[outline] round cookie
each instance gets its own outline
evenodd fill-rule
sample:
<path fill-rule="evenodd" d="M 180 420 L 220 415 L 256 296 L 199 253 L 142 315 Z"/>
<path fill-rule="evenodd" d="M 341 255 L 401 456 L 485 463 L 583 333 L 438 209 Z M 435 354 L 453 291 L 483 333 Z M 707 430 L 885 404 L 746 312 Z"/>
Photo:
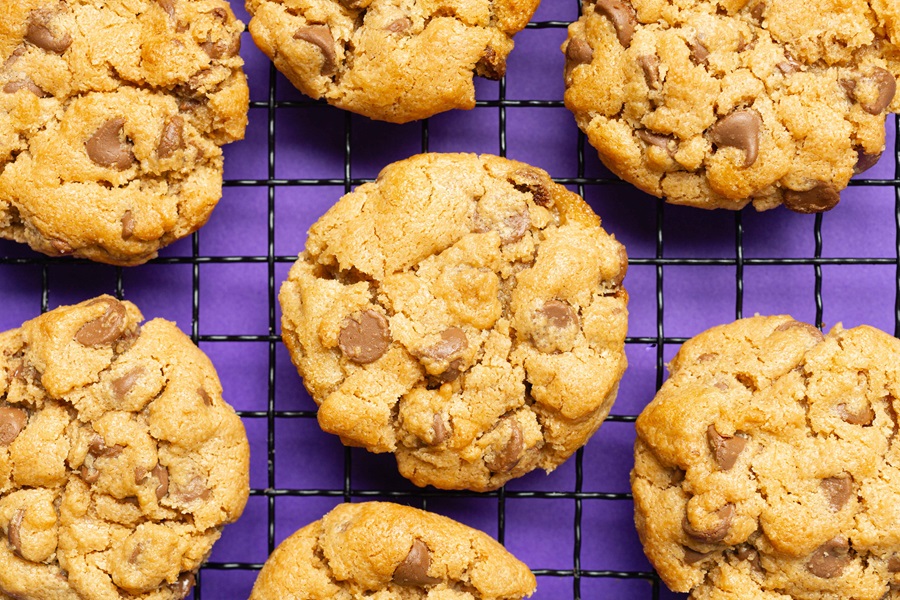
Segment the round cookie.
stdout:
<path fill-rule="evenodd" d="M 172 322 L 156 319 L 141 325 L 142 316 L 133 304 L 104 296 L 73 306 L 60 307 L 0 335 L 0 599 L 117 600 L 124 597 L 151 600 L 181 599 L 189 594 L 195 573 L 209 554 L 224 524 L 237 520 L 249 496 L 249 447 L 242 423 L 231 407 L 222 400 L 220 383 L 208 358 Z"/>
<path fill-rule="evenodd" d="M 0 237 L 25 243 L 48 255 L 70 255 L 118 265 L 136 265 L 155 257 L 158 249 L 202 227 L 221 196 L 223 163 L 220 145 L 243 138 L 250 96 L 238 51 L 243 27 L 224 0 L 147 0 L 94 2 L 89 0 L 18 0 L 6 3 L 0 21 Z"/>
<path fill-rule="evenodd" d="M 673 203 L 706 208 L 740 209 L 750 203 L 759 211 L 781 205 L 804 214 L 834 208 L 852 176 L 874 166 L 884 149 L 886 113 L 900 111 L 896 79 L 900 71 L 900 17 L 895 3 L 882 0 L 688 0 L 670 3 L 659 0 L 584 0 L 582 17 L 569 27 L 569 37 L 562 47 L 567 59 L 565 103 L 608 168 L 640 189 Z"/>
<path fill-rule="evenodd" d="M 638 419 L 632 484 L 637 529 L 648 557 L 672 590 L 691 593 L 692 600 L 791 599 L 808 600 L 830 598 L 882 600 L 900 594 L 900 447 L 897 436 L 900 389 L 900 341 L 867 325 L 844 331 L 839 324 L 825 337 L 816 328 L 784 316 L 745 319 L 706 331 L 684 344 L 670 366 L 670 377 Z"/>
<path fill-rule="evenodd" d="M 387 166 L 374 181 L 345 196 L 310 229 L 306 247 L 280 291 L 283 338 L 311 396 L 319 405 L 318 420 L 323 430 L 339 435 L 345 444 L 395 454 L 401 474 L 417 484 L 449 489 L 491 490 L 538 467 L 551 471 L 589 440 L 609 412 L 626 366 L 627 292 L 620 286 L 628 265 L 624 247 L 601 228 L 599 219 L 579 196 L 552 182 L 546 172 L 520 163 L 488 155 L 424 154 Z"/>
<path fill-rule="evenodd" d="M 527 25 L 540 0 L 403 0 L 246 0 L 246 8 L 253 17 L 248 27 L 257 45 L 301 92 L 313 98 L 324 98 L 329 104 L 379 120 L 400 123 L 421 119 L 452 109 L 472 109 L 475 105 L 474 75 L 498 80 L 505 74 L 507 56 L 513 47 L 512 37 Z"/>
<path fill-rule="evenodd" d="M 299 530 L 279 545 L 266 562 L 254 586 L 249 600 L 279 600 L 285 598 L 344 598 L 351 600 L 376 597 L 384 600 L 424 598 L 439 598 L 443 600 L 516 600 L 531 596 L 536 587 L 535 577 L 528 568 L 488 535 L 445 517 L 407 506 L 383 502 L 340 504 L 321 519 Z"/>

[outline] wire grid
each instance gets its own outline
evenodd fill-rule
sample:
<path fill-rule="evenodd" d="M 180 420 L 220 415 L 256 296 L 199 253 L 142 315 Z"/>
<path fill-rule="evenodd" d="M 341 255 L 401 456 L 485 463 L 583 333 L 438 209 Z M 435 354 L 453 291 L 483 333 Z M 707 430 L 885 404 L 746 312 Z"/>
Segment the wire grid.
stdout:
<path fill-rule="evenodd" d="M 353 160 L 351 114 L 344 113 L 344 166 L 342 178 L 281 179 L 276 177 L 276 127 L 280 110 L 324 105 L 320 100 L 276 100 L 277 71 L 269 65 L 268 100 L 251 102 L 251 110 L 267 111 L 268 176 L 264 179 L 228 179 L 223 184 L 230 188 L 262 188 L 267 190 L 268 226 L 267 254 L 248 256 L 213 256 L 201 254 L 198 233 L 191 237 L 191 256 L 158 257 L 149 264 L 191 265 L 191 337 L 195 343 L 254 342 L 268 345 L 267 410 L 237 412 L 247 422 L 266 421 L 267 485 L 251 489 L 251 497 L 265 497 L 267 509 L 267 549 L 270 554 L 276 546 L 276 499 L 286 497 L 310 498 L 315 497 L 333 498 L 347 502 L 385 497 L 400 502 L 418 501 L 426 510 L 429 499 L 478 497 L 496 499 L 497 537 L 502 544 L 507 535 L 506 504 L 508 499 L 539 498 L 571 500 L 574 504 L 574 549 L 571 569 L 534 568 L 535 576 L 570 579 L 574 599 L 592 597 L 582 592 L 582 582 L 587 578 L 635 579 L 647 582 L 647 597 L 657 600 L 668 593 L 653 570 L 599 570 L 582 568 L 583 518 L 584 501 L 631 500 L 631 494 L 584 491 L 584 448 L 578 450 L 574 458 L 575 480 L 574 491 L 521 491 L 502 489 L 489 493 L 433 490 L 354 489 L 351 473 L 353 451 L 344 448 L 343 489 L 296 489 L 276 486 L 276 419 L 316 419 L 316 410 L 277 410 L 275 398 L 276 350 L 282 339 L 277 333 L 276 308 L 279 281 L 276 277 L 276 265 L 293 263 L 297 256 L 275 254 L 275 189 L 286 186 L 342 186 L 345 193 L 371 179 L 351 177 Z M 815 275 L 815 323 L 823 323 L 823 265 L 894 265 L 897 269 L 894 290 L 894 336 L 900 335 L 900 149 L 894 152 L 894 174 L 892 179 L 856 179 L 850 185 L 894 188 L 895 257 L 885 258 L 823 258 L 822 214 L 813 217 L 814 254 L 810 257 L 780 258 L 752 258 L 744 256 L 744 213 L 734 212 L 735 258 L 673 258 L 664 256 L 664 218 L 667 207 L 660 199 L 655 204 L 656 226 L 655 257 L 629 259 L 630 266 L 646 265 L 655 268 L 656 335 L 627 337 L 626 345 L 655 347 L 655 386 L 658 390 L 664 379 L 666 345 L 677 345 L 687 341 L 685 337 L 667 336 L 664 329 L 665 301 L 663 283 L 667 266 L 717 266 L 734 268 L 736 287 L 734 318 L 744 317 L 744 271 L 747 266 L 799 265 L 812 267 Z M 200 267 L 205 264 L 263 263 L 267 265 L 268 305 L 268 332 L 257 335 L 200 335 Z M 507 156 L 507 109 L 522 107 L 539 109 L 565 107 L 560 100 L 507 100 L 506 78 L 500 80 L 498 100 L 479 100 L 475 106 L 497 109 L 499 116 L 499 155 Z M 46 312 L 50 305 L 49 267 L 56 264 L 87 264 L 87 261 L 31 255 L 25 257 L 0 255 L 0 265 L 30 265 L 41 270 L 41 312 Z M 577 136 L 577 177 L 554 179 L 559 183 L 575 188 L 582 197 L 591 186 L 615 187 L 624 183 L 614 177 L 585 177 L 586 153 L 594 153 L 580 131 Z M 214 597 L 204 593 L 204 571 L 259 571 L 261 562 L 210 562 L 206 563 L 198 573 L 193 598 Z M 546 20 L 529 23 L 527 29 L 564 29 L 568 21 Z M 421 121 L 421 152 L 429 152 L 429 120 Z M 115 295 L 124 299 L 123 268 L 115 268 Z M 633 424 L 637 414 L 611 414 L 606 421 Z M 893 123 L 896 139 L 900 140 L 900 120 Z"/>

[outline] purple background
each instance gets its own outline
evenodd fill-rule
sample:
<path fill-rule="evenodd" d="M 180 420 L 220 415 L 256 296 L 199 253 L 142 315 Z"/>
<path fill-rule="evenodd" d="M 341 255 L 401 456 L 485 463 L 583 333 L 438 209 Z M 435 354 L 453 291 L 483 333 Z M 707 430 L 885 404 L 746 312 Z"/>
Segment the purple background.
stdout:
<path fill-rule="evenodd" d="M 233 181 L 206 227 L 193 239 L 184 240 L 162 251 L 163 260 L 128 270 L 42 257 L 17 244 L 0 240 L 0 331 L 12 328 L 40 313 L 44 288 L 50 308 L 116 290 L 119 273 L 126 298 L 138 304 L 146 316 L 173 319 L 189 334 L 195 325 L 200 344 L 217 366 L 228 401 L 243 414 L 251 444 L 251 484 L 255 491 L 241 520 L 226 529 L 211 558 L 212 563 L 262 563 L 268 555 L 270 497 L 276 544 L 344 499 L 346 463 L 352 500 L 383 499 L 388 491 L 396 500 L 445 514 L 499 537 L 502 514 L 504 540 L 509 549 L 535 570 L 569 570 L 569 574 L 539 575 L 537 598 L 572 598 L 579 586 L 582 598 L 652 599 L 650 570 L 634 531 L 628 479 L 635 428 L 627 419 L 608 422 L 582 452 L 549 476 L 537 471 L 508 485 L 505 496 L 446 494 L 429 488 L 422 493 L 397 475 L 393 456 L 344 449 L 335 437 L 321 433 L 313 417 L 314 408 L 280 341 L 275 293 L 305 239 L 305 230 L 344 193 L 346 131 L 350 132 L 350 175 L 353 180 L 373 178 L 384 165 L 422 150 L 423 124 L 381 124 L 306 100 L 281 76 L 275 76 L 274 184 L 269 188 L 269 63 L 245 32 L 243 44 L 253 103 L 246 140 L 226 147 L 225 179 Z M 589 146 L 585 147 L 584 194 L 610 231 L 626 244 L 632 264 L 625 282 L 631 296 L 627 371 L 613 415 L 634 416 L 651 398 L 664 373 L 657 367 L 675 354 L 678 340 L 741 315 L 787 313 L 809 322 L 816 320 L 815 218 L 778 209 L 763 214 L 716 212 L 665 206 L 625 185 L 598 185 L 609 176 Z M 840 205 L 821 219 L 821 256 L 827 259 L 866 258 L 869 264 L 824 264 L 821 268 L 822 322 L 850 326 L 865 322 L 894 333 L 898 242 L 894 187 L 882 185 L 850 187 Z M 570 114 L 561 106 L 564 27 L 552 25 L 520 32 L 509 61 L 504 98 L 548 100 L 550 106 L 506 107 L 506 150 L 509 157 L 529 162 L 564 180 L 578 177 L 579 133 Z M 433 117 L 428 124 L 429 150 L 500 152 L 500 108 L 483 106 Z M 243 568 L 203 569 L 200 595 L 207 598 L 247 598 L 257 571 Z M 572 21 L 578 16 L 573 0 L 545 0 L 534 21 Z M 892 180 L 895 120 L 890 119 L 886 158 L 865 177 Z M 502 87 L 496 82 L 478 81 L 479 100 L 499 100 Z M 272 482 L 267 468 L 269 418 L 274 426 Z M 273 256 L 269 257 L 269 189 L 274 207 Z M 609 577 L 606 570 L 645 574 L 641 580 Z M 335 179 L 331 185 L 295 185 L 297 179 Z M 579 492 L 578 499 L 548 497 L 547 492 Z M 570 572 L 578 565 L 589 574 L 577 583 Z M 658 218 L 664 243 L 661 255 L 656 244 Z M 792 265 L 763 263 L 782 258 L 798 259 Z M 221 257 L 257 257 L 251 261 L 229 262 Z M 192 285 L 199 288 L 198 305 L 193 304 Z M 234 180 L 257 180 L 254 185 L 234 185 Z M 687 264 L 684 259 L 705 259 L 707 264 Z M 743 245 L 737 243 L 738 224 L 743 228 Z M 249 21 L 241 7 L 234 6 L 242 20 Z M 658 265 L 662 265 L 662 286 L 658 288 Z M 743 268 L 743 291 L 736 284 Z M 580 487 L 575 468 L 583 467 Z M 663 591 L 660 598 L 682 597 Z M 655 343 L 661 330 L 666 344 Z"/>

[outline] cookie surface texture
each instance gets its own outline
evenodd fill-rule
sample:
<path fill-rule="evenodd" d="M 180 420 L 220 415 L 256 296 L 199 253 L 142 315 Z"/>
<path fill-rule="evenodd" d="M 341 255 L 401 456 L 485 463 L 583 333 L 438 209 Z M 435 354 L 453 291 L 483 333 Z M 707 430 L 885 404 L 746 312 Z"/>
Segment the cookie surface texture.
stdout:
<path fill-rule="evenodd" d="M 895 1 L 879 0 L 690 0 L 671 2 L 658 0 L 584 0 L 582 17 L 569 27 L 569 37 L 562 47 L 566 57 L 566 104 L 608 168 L 642 190 L 673 203 L 706 208 L 739 209 L 750 203 L 759 211 L 782 205 L 797 212 L 810 213 L 833 209 L 852 176 L 873 166 L 884 150 L 886 114 L 900 110 L 896 79 L 900 72 L 900 15 Z"/>
<path fill-rule="evenodd" d="M 692 600 L 759 599 L 829 599 L 878 600 L 897 597 L 900 586 L 900 439 L 897 435 L 900 386 L 900 341 L 868 325 L 845 330 L 838 325 L 825 337 L 815 328 L 785 316 L 751 318 L 711 329 L 686 343 L 670 365 L 670 377 L 638 419 L 632 480 L 637 528 L 648 557 L 671 589 L 691 593 Z"/>
<path fill-rule="evenodd" d="M 221 526 L 239 518 L 249 495 L 249 449 L 242 422 L 222 399 L 220 384 L 210 360 L 172 323 L 157 318 L 141 325 L 142 316 L 133 304 L 104 296 L 73 306 L 61 307 L 25 323 L 21 328 L 0 333 L 0 599 L 117 600 L 123 597 L 158 600 L 181 599 L 190 592 L 195 573 L 220 535 Z"/>
<path fill-rule="evenodd" d="M 423 154 L 387 166 L 376 179 L 344 197 L 310 229 L 307 245 L 280 291 L 283 338 L 311 396 L 319 404 L 318 421 L 324 430 L 339 435 L 345 444 L 396 454 L 400 472 L 415 483 L 449 489 L 491 490 L 538 467 L 551 471 L 584 444 L 608 415 L 625 368 L 624 341 L 627 325 L 627 292 L 620 286 L 628 265 L 624 247 L 601 228 L 599 219 L 579 196 L 552 182 L 545 172 L 524 164 L 487 155 Z"/>
<path fill-rule="evenodd" d="M 329 104 L 379 120 L 401 123 L 424 118 L 451 109 L 472 109 L 475 105 L 474 75 L 499 80 L 505 73 L 507 56 L 513 47 L 512 36 L 526 26 L 540 0 L 450 0 L 446 2 L 371 0 L 246 0 L 246 7 L 252 18 L 249 29 L 256 44 L 301 92 L 313 98 L 324 98 Z"/>
<path fill-rule="evenodd" d="M 299 530 L 282 543 L 267 560 L 251 593 L 250 600 L 279 600 L 285 598 L 331 599 L 340 598 L 351 600 L 375 597 L 386 600 L 437 598 L 448 600 L 517 600 L 531 595 L 537 586 L 532 572 L 488 535 L 445 517 L 407 506 L 383 502 L 340 504 L 321 519 Z"/>
<path fill-rule="evenodd" d="M 238 51 L 243 27 L 224 0 L 149 0 L 93 2 L 88 0 L 18 0 L 4 3 L 0 27 L 0 237 L 26 243 L 34 249 L 53 256 L 68 255 L 119 265 L 137 265 L 155 257 L 158 249 L 202 227 L 221 196 L 223 164 L 220 145 L 243 138 L 250 96 Z"/>

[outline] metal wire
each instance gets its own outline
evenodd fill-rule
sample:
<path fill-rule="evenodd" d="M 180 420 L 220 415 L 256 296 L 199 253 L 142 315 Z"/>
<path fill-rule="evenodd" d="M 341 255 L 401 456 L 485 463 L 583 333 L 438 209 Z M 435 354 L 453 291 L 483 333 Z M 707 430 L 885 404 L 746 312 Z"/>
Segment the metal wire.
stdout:
<path fill-rule="evenodd" d="M 314 100 L 276 101 L 276 70 L 270 65 L 268 100 L 251 103 L 251 111 L 267 111 L 268 177 L 262 180 L 244 179 L 225 180 L 225 187 L 266 188 L 268 196 L 267 249 L 266 256 L 201 256 L 198 234 L 192 236 L 191 256 L 156 258 L 151 264 L 192 266 L 191 336 L 194 342 L 258 342 L 268 345 L 268 383 L 266 411 L 238 411 L 245 421 L 266 420 L 267 487 L 251 489 L 251 496 L 267 498 L 267 546 L 270 554 L 275 548 L 276 499 L 282 497 L 323 497 L 351 501 L 377 497 L 419 502 L 424 508 L 432 498 L 496 498 L 497 535 L 501 544 L 507 535 L 506 500 L 527 498 L 572 500 L 574 507 L 574 550 L 571 569 L 535 568 L 534 575 L 570 579 L 575 600 L 582 598 L 582 581 L 586 578 L 636 579 L 646 581 L 649 598 L 659 600 L 662 586 L 655 572 L 582 569 L 582 516 L 585 503 L 632 499 L 629 493 L 584 492 L 584 451 L 575 454 L 575 485 L 572 491 L 515 491 L 503 489 L 485 494 L 427 489 L 410 491 L 357 489 L 351 478 L 352 452 L 345 448 L 342 489 L 303 489 L 279 488 L 276 484 L 277 465 L 275 427 L 277 419 L 316 419 L 315 410 L 275 410 L 276 350 L 282 339 L 277 335 L 276 310 L 277 292 L 276 265 L 293 263 L 297 256 L 280 256 L 275 253 L 275 189 L 288 186 L 342 186 L 345 192 L 369 179 L 352 178 L 352 119 L 348 112 L 344 119 L 344 163 L 343 178 L 276 179 L 276 126 L 280 110 L 319 106 L 323 103 Z M 815 217 L 813 227 L 815 246 L 813 257 L 789 258 L 748 258 L 744 256 L 742 212 L 734 213 L 735 258 L 673 258 L 664 256 L 664 230 L 665 202 L 656 201 L 656 241 L 654 258 L 631 259 L 629 264 L 655 267 L 656 303 L 656 336 L 627 337 L 626 343 L 635 346 L 655 345 L 656 388 L 663 384 L 666 346 L 683 343 L 685 339 L 664 334 L 664 276 L 668 266 L 707 266 L 734 267 L 736 280 L 735 318 L 743 318 L 744 268 L 753 265 L 800 265 L 814 268 L 816 324 L 823 322 L 822 267 L 826 265 L 895 265 L 897 270 L 894 318 L 896 335 L 900 335 L 900 152 L 896 152 L 894 179 L 854 180 L 850 186 L 891 186 L 895 191 L 896 256 L 892 258 L 826 258 L 822 256 L 822 214 Z M 268 306 L 268 332 L 254 335 L 200 335 L 200 266 L 207 264 L 231 264 L 235 263 L 263 263 L 267 264 Z M 563 107 L 560 101 L 506 99 L 506 79 L 500 81 L 498 100 L 478 101 L 476 107 L 497 108 L 499 115 L 499 154 L 505 157 L 507 150 L 507 109 L 525 107 L 537 110 Z M 41 310 L 48 311 L 49 302 L 48 266 L 54 264 L 80 264 L 88 261 L 64 258 L 55 259 L 35 255 L 23 257 L 0 256 L 0 265 L 31 265 L 41 270 Z M 594 152 L 580 132 L 577 137 L 577 178 L 556 178 L 557 183 L 574 186 L 583 197 L 587 186 L 621 186 L 619 179 L 585 177 L 585 154 Z M 209 571 L 258 571 L 263 564 L 247 562 L 209 562 L 200 570 L 193 595 L 199 600 L 203 595 L 203 573 Z M 529 29 L 566 28 L 567 21 L 545 21 L 528 24 Z M 421 122 L 421 151 L 429 151 L 429 121 Z M 123 269 L 115 269 L 115 294 L 124 298 Z M 608 422 L 633 423 L 636 414 L 618 414 L 608 417 Z M 900 122 L 894 128 L 900 141 Z"/>

